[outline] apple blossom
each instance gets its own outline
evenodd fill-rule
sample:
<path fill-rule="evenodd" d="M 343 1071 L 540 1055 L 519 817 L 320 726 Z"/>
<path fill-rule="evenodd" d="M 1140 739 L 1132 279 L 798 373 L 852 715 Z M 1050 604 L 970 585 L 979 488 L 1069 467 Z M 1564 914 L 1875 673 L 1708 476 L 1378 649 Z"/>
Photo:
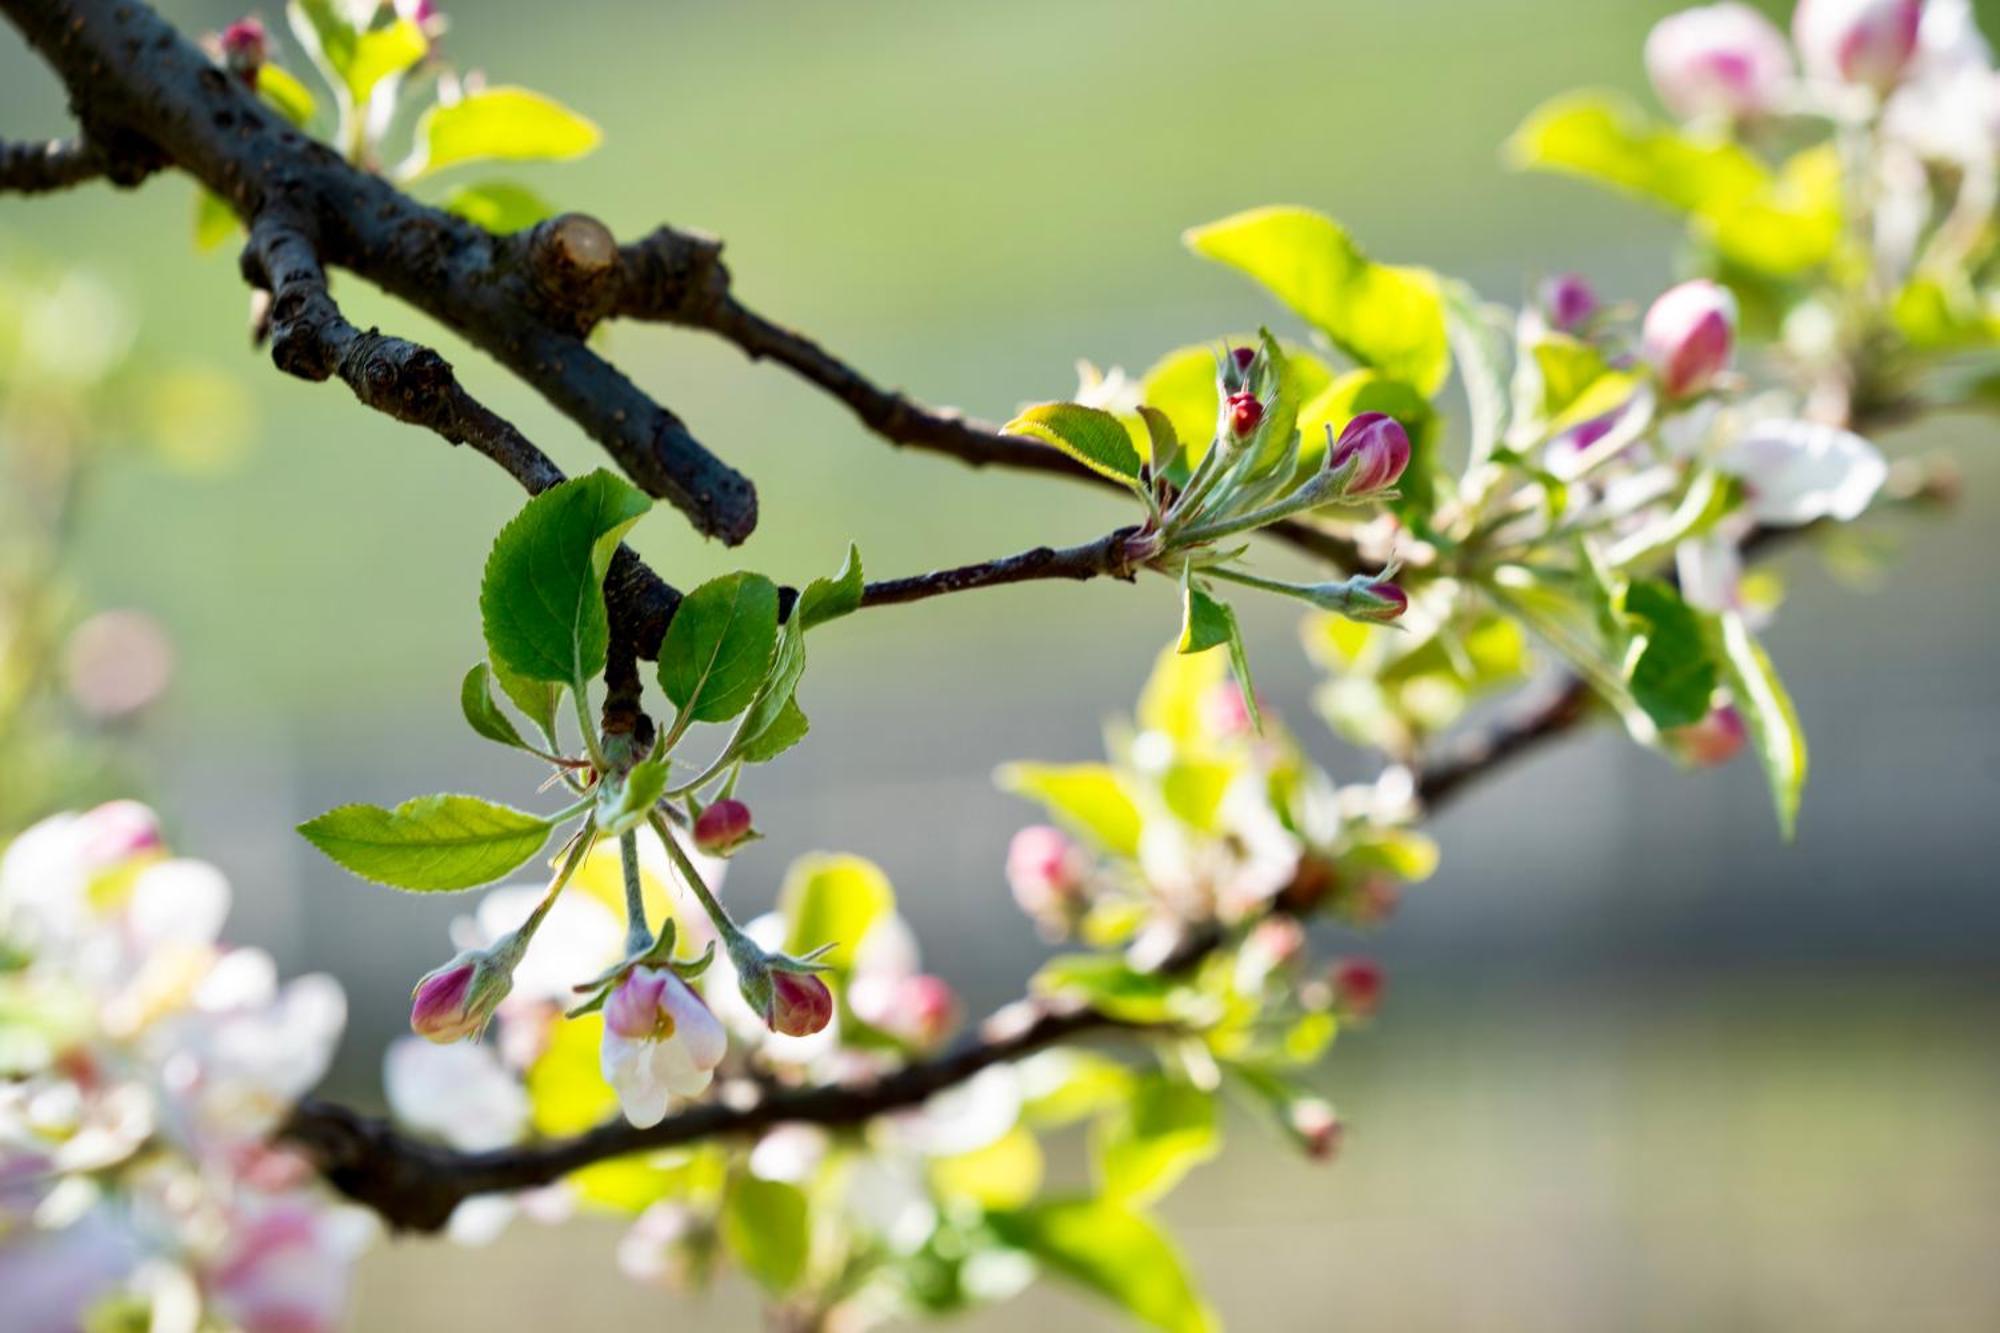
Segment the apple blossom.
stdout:
<path fill-rule="evenodd" d="M 696 848 L 711 855 L 725 855 L 753 835 L 752 814 L 745 802 L 726 797 L 704 808 L 694 822 L 693 837 Z"/>
<path fill-rule="evenodd" d="M 1753 423 L 1722 445 L 1713 458 L 1718 467 L 1743 481 L 1749 514 L 1762 524 L 1795 527 L 1822 519 L 1851 521 L 1865 511 L 1887 478 L 1888 465 L 1879 451 L 1859 435 L 1827 425 L 1797 420 L 1771 419 Z"/>
<path fill-rule="evenodd" d="M 825 1029 L 833 1014 L 833 1000 L 829 988 L 818 976 L 774 968 L 771 978 L 771 1005 L 765 1016 L 766 1023 L 775 1032 L 794 1037 L 808 1036 Z"/>
<path fill-rule="evenodd" d="M 1597 313 L 1600 305 L 1595 290 L 1585 277 L 1574 273 L 1555 275 L 1543 284 L 1540 295 L 1541 305 L 1551 326 L 1563 332 L 1574 332 L 1586 325 Z"/>
<path fill-rule="evenodd" d="M 1372 959 L 1364 957 L 1349 957 L 1338 960 L 1331 969 L 1329 976 L 1339 1008 L 1351 1018 L 1370 1018 L 1379 1008 L 1387 980 L 1380 965 Z"/>
<path fill-rule="evenodd" d="M 1862 85 L 1885 93 L 1898 82 L 1916 50 L 1924 0 L 1800 0 L 1792 20 L 1793 35 L 1808 73 L 1822 81 Z"/>
<path fill-rule="evenodd" d="M 1334 471 L 1349 469 L 1342 493 L 1346 498 L 1357 498 L 1387 489 L 1396 483 L 1410 462 L 1411 444 L 1407 433 L 1400 422 L 1384 413 L 1367 411 L 1352 418 L 1343 428 L 1333 444 L 1326 466 Z"/>
<path fill-rule="evenodd" d="M 1662 19 L 1649 33 L 1644 52 L 1646 69 L 1662 102 L 1680 119 L 1713 115 L 1741 119 L 1768 113 L 1780 102 L 1794 74 L 1791 52 L 1782 33 L 1756 9 L 1732 1 L 1687 9 Z"/>
<path fill-rule="evenodd" d="M 601 1072 L 616 1092 L 626 1119 L 644 1129 L 663 1120 L 673 1099 L 693 1097 L 706 1090 L 728 1047 L 724 1028 L 696 993 L 669 968 L 633 967 L 613 989 L 604 1007 L 605 1028 L 600 1053 Z"/>

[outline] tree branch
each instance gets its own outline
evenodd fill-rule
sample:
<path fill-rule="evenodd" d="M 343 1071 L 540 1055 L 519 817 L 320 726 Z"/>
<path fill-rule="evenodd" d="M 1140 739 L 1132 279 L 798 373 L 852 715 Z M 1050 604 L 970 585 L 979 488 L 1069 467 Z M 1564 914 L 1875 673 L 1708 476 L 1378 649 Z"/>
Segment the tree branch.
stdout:
<path fill-rule="evenodd" d="M 298 1105 L 280 1136 L 309 1152 L 333 1187 L 373 1209 L 393 1226 L 427 1232 L 441 1228 L 459 1203 L 472 1196 L 543 1186 L 583 1167 L 617 1157 L 716 1138 L 752 1135 L 784 1122 L 847 1127 L 918 1103 L 992 1066 L 1012 1061 L 1045 1047 L 1096 1032 L 1134 1027 L 1091 1009 L 1038 1001 L 1016 1004 L 988 1019 L 975 1037 L 946 1054 L 861 1083 L 755 1091 L 747 1101 L 720 1100 L 694 1105 L 648 1129 L 635 1128 L 621 1118 L 581 1135 L 483 1152 L 461 1152 L 406 1136 L 385 1121 L 336 1105 L 310 1100 Z"/>
<path fill-rule="evenodd" d="M 119 186 L 135 186 L 163 164 L 149 144 L 116 135 L 116 147 L 110 148 L 92 138 L 30 142 L 0 142 L 0 192 L 29 194 L 53 192 L 98 179 L 106 179 Z"/>

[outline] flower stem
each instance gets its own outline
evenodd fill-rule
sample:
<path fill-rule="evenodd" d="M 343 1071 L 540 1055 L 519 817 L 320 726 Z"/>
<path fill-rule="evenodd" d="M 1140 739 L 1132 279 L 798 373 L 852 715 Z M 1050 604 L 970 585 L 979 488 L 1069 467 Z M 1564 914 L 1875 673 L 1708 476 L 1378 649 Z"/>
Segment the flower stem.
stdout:
<path fill-rule="evenodd" d="M 651 948 L 654 938 L 647 922 L 635 831 L 626 831 L 619 839 L 626 909 L 628 919 L 627 946 L 628 955 L 641 955 Z"/>

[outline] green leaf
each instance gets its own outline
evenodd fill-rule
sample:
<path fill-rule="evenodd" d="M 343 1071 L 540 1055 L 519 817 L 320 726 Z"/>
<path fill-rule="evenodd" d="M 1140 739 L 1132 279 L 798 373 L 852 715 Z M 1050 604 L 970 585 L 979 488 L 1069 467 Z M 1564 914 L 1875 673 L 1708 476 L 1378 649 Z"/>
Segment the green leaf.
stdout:
<path fill-rule="evenodd" d="M 1516 166 L 1554 171 L 1598 182 L 1693 217 L 1699 233 L 1727 258 L 1768 274 L 1795 274 L 1824 263 L 1834 252 L 1840 233 L 1839 164 L 1830 147 L 1798 154 L 1775 177 L 1753 154 L 1730 139 L 1697 139 L 1677 128 L 1661 125 L 1617 94 L 1584 92 L 1553 99 L 1532 113 L 1508 143 L 1509 158 Z"/>
<path fill-rule="evenodd" d="M 617 836 L 642 826 L 658 801 L 665 795 L 669 782 L 671 765 L 665 756 L 643 760 L 634 766 L 622 781 L 607 781 L 599 787 L 596 814 L 596 825 L 608 836 Z"/>
<path fill-rule="evenodd" d="M 1141 1323 L 1171 1333 L 1211 1333 L 1220 1325 L 1194 1289 L 1176 1249 L 1151 1220 L 1119 1202 L 1091 1199 L 1068 1199 L 988 1214 L 988 1223 L 1004 1242 L 1035 1257 L 1050 1269 L 1111 1301 Z"/>
<path fill-rule="evenodd" d="M 1030 437 L 1051 445 L 1083 465 L 1104 476 L 1135 486 L 1142 463 L 1125 426 L 1111 413 L 1074 403 L 1047 403 L 1027 409 L 1003 427 L 1003 433 Z"/>
<path fill-rule="evenodd" d="M 1719 642 L 1724 672 L 1736 704 L 1745 719 L 1767 777 L 1782 834 L 1788 842 L 1795 834 L 1797 814 L 1808 773 L 1808 754 L 1804 734 L 1791 699 L 1763 649 L 1736 612 L 1725 612 L 1718 618 L 1715 633 Z"/>
<path fill-rule="evenodd" d="M 491 674 L 486 663 L 480 662 L 470 668 L 462 682 L 460 699 L 463 716 L 473 731 L 483 737 L 514 748 L 528 750 L 533 748 L 523 739 L 511 720 L 494 701 L 490 693 Z"/>
<path fill-rule="evenodd" d="M 894 912 L 895 894 L 887 876 L 872 862 L 858 856 L 817 854 L 798 858 L 788 872 L 779 894 L 778 909 L 788 924 L 785 950 L 799 955 L 828 944 L 832 946 L 819 960 L 839 972 L 852 968 L 859 943 L 873 926 Z"/>
<path fill-rule="evenodd" d="M 772 721 L 753 738 L 748 739 L 738 750 L 740 757 L 751 764 L 767 762 L 802 741 L 809 731 L 809 721 L 794 698 L 788 698 Z"/>
<path fill-rule="evenodd" d="M 554 215 L 557 210 L 540 195 L 527 187 L 505 181 L 487 181 L 455 189 L 443 205 L 446 211 L 464 218 L 492 233 L 504 235 L 524 230 Z"/>
<path fill-rule="evenodd" d="M 1047 961 L 1031 980 L 1031 988 L 1038 994 L 1060 995 L 1081 1000 L 1102 1013 L 1125 1022 L 1141 1024 L 1163 1024 L 1178 1016 L 1186 1004 L 1184 984 L 1167 976 L 1135 970 L 1116 954 L 1081 953 L 1060 955 Z"/>
<path fill-rule="evenodd" d="M 1253 730 L 1261 734 L 1261 715 L 1245 647 L 1236 618 L 1225 605 L 1227 636 L 1226 642 L 1232 670 Z"/>
<path fill-rule="evenodd" d="M 556 733 L 556 717 L 560 707 L 564 686 L 560 684 L 529 679 L 514 673 L 498 662 L 490 663 L 492 678 L 509 700 L 535 725 L 546 740 L 551 751 L 560 749 Z"/>
<path fill-rule="evenodd" d="M 1214 1097 L 1184 1082 L 1153 1073 L 1137 1081 L 1128 1099 L 1110 1116 L 1100 1122 L 1093 1144 L 1103 1194 L 1136 1205 L 1148 1204 L 1170 1192 L 1191 1168 L 1215 1156 L 1221 1147 Z"/>
<path fill-rule="evenodd" d="M 1116 771 L 1103 764 L 1055 765 L 1018 762 L 1001 767 L 996 776 L 1002 789 L 1041 802 L 1057 821 L 1088 837 L 1107 850 L 1128 857 L 1136 855 L 1142 821 L 1140 812 Z"/>
<path fill-rule="evenodd" d="M 814 578 L 800 596 L 796 614 L 803 628 L 808 629 L 851 613 L 860 607 L 865 587 L 861 558 L 857 546 L 851 543 L 846 557 L 839 571 L 830 578 Z"/>
<path fill-rule="evenodd" d="M 630 484 L 602 470 L 565 482 L 533 498 L 500 532 L 487 559 L 479 601 L 489 654 L 496 666 L 531 680 L 580 685 L 604 671 L 609 632 L 602 583 L 612 555 L 623 536 L 650 507 L 650 500 Z"/>
<path fill-rule="evenodd" d="M 1234 617 L 1230 607 L 1197 587 L 1184 573 L 1182 584 L 1183 602 L 1183 625 L 1177 651 L 1182 654 L 1192 654 L 1204 652 L 1227 643 L 1233 633 Z"/>
<path fill-rule="evenodd" d="M 743 1267 L 764 1288 L 781 1293 L 793 1288 L 805 1274 L 810 1245 L 808 1201 L 803 1191 L 790 1184 L 741 1174 L 731 1182 L 720 1217 L 721 1237 Z"/>
<path fill-rule="evenodd" d="M 1640 633 L 1626 674 L 1633 699 L 1662 731 L 1698 722 L 1709 713 L 1718 673 L 1697 614 L 1687 606 L 1675 589 L 1661 580 L 1641 579 L 1632 581 L 1624 596 L 1624 613 L 1639 622 Z"/>
<path fill-rule="evenodd" d="M 1385 265 L 1370 260 L 1335 221 L 1310 209 L 1276 206 L 1250 210 L 1186 232 L 1183 240 L 1194 252 L 1244 271 L 1358 362 L 1407 381 L 1428 397 L 1440 388 L 1451 363 L 1442 300 L 1437 277 L 1426 269 Z"/>
<path fill-rule="evenodd" d="M 659 678 L 668 699 L 695 721 L 720 723 L 750 707 L 771 668 L 778 637 L 776 585 L 762 575 L 740 571 L 702 584 L 684 599 L 669 626 L 660 651 Z"/>
<path fill-rule="evenodd" d="M 520 87 L 501 86 L 467 94 L 454 104 L 435 106 L 425 113 L 416 128 L 416 151 L 399 173 L 408 180 L 464 163 L 483 160 L 569 160 L 590 153 L 602 139 L 598 126 L 548 97 Z"/>
<path fill-rule="evenodd" d="M 423 59 L 429 48 L 428 40 L 414 21 L 397 17 L 381 27 L 363 27 L 352 22 L 336 0 L 294 0 L 290 7 L 291 25 L 295 35 L 325 75 L 355 108 L 365 105 L 380 81 L 402 73 Z"/>
<path fill-rule="evenodd" d="M 1471 435 L 1469 467 L 1486 461 L 1507 433 L 1511 412 L 1507 351 L 1511 341 L 1470 286 L 1455 281 L 1444 284 L 1448 332 L 1466 397 Z"/>
<path fill-rule="evenodd" d="M 805 629 L 802 616 L 795 614 L 781 630 L 768 673 L 735 736 L 733 742 L 738 755 L 754 749 L 769 759 L 804 735 L 804 716 L 796 707 L 794 696 L 806 662 Z M 787 710 L 796 715 L 799 731 L 789 740 L 772 736 L 776 749 L 768 748 L 766 737 L 783 722 L 788 727 L 794 724 L 786 720 Z"/>
<path fill-rule="evenodd" d="M 198 187 L 196 193 L 193 227 L 194 244 L 199 253 L 209 253 L 227 243 L 240 230 L 240 222 L 232 207 L 224 200 L 207 189 Z"/>
<path fill-rule="evenodd" d="M 1183 447 L 1171 417 L 1158 408 L 1142 403 L 1137 410 L 1147 433 L 1148 459 L 1156 476 L 1179 459 Z"/>
<path fill-rule="evenodd" d="M 1529 349 L 1542 384 L 1541 416 L 1550 420 L 1561 417 L 1609 368 L 1602 353 L 1592 344 L 1562 333 L 1552 332 L 1541 335 Z"/>
<path fill-rule="evenodd" d="M 477 887 L 497 880 L 533 858 L 547 842 L 553 821 L 469 796 L 442 794 L 411 799 L 391 810 L 368 805 L 343 805 L 299 826 L 297 830 L 327 856 L 360 877 L 387 886 L 418 891 L 453 891 Z"/>
<path fill-rule="evenodd" d="M 295 127 L 303 128 L 311 122 L 317 111 L 316 99 L 310 89 L 282 67 L 267 63 L 258 70 L 257 90 L 260 97 Z"/>

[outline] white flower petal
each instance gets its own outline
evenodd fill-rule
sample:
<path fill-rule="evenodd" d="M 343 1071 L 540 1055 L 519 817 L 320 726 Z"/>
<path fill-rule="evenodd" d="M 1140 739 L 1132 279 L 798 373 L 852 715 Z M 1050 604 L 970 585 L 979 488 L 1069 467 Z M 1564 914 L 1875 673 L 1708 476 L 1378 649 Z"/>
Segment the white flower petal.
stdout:
<path fill-rule="evenodd" d="M 385 1056 L 384 1087 L 393 1115 L 400 1121 L 419 1131 L 434 1134 L 457 1149 L 476 1152 L 516 1143 L 526 1129 L 531 1108 L 525 1089 L 500 1063 L 492 1047 L 468 1041 L 441 1045 L 411 1035 L 393 1041 Z"/>
<path fill-rule="evenodd" d="M 227 879 L 211 864 L 189 859 L 172 859 L 145 868 L 134 883 L 126 910 L 127 921 L 140 940 L 148 944 L 169 941 L 209 945 L 216 940 L 229 910 L 231 894 Z"/>
<path fill-rule="evenodd" d="M 1887 463 L 1873 444 L 1850 432 L 1820 424 L 1794 420 L 1764 420 L 1751 425 L 1723 447 L 1716 456 L 1717 466 L 1743 480 L 1748 496 L 1748 508 L 1753 517 L 1766 524 L 1796 526 L 1826 518 L 1848 521 L 1860 516 L 1887 478 Z"/>

